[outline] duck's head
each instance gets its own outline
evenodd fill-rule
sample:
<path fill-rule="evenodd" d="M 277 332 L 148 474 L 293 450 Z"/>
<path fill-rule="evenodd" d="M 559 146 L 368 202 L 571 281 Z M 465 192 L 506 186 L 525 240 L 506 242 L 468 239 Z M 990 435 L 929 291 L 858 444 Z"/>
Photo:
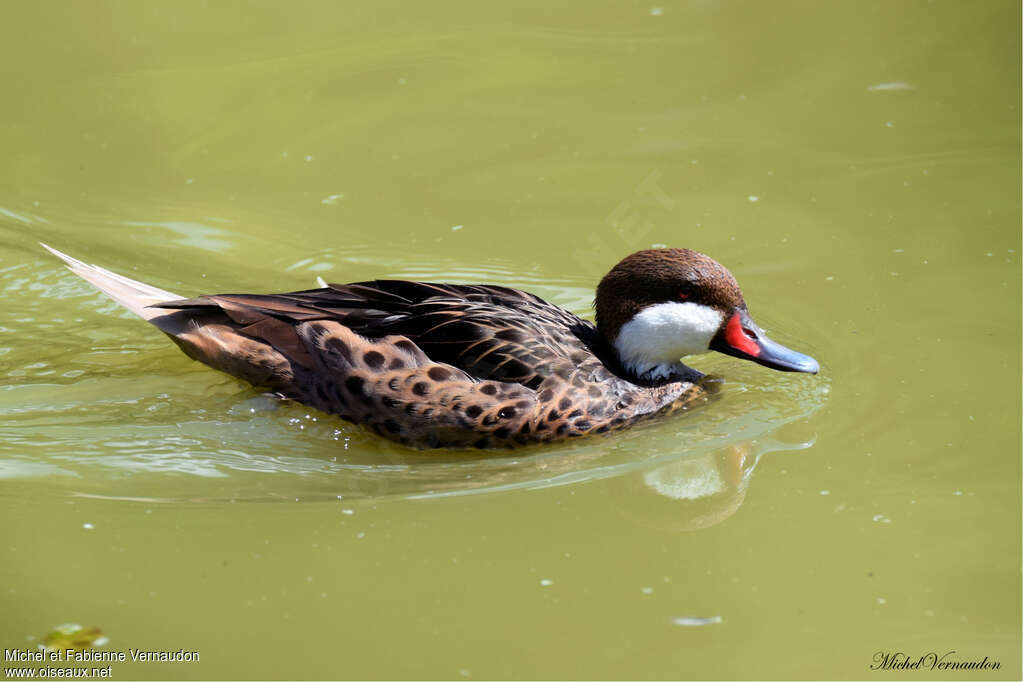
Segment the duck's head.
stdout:
<path fill-rule="evenodd" d="M 639 251 L 623 259 L 599 283 L 595 304 L 598 330 L 616 354 L 624 369 L 639 380 L 655 382 L 676 380 L 690 372 L 679 360 L 683 357 L 713 350 L 783 371 L 818 373 L 818 363 L 812 358 L 770 340 L 751 318 L 737 282 L 727 269 L 706 255 L 687 249 L 662 248 Z"/>

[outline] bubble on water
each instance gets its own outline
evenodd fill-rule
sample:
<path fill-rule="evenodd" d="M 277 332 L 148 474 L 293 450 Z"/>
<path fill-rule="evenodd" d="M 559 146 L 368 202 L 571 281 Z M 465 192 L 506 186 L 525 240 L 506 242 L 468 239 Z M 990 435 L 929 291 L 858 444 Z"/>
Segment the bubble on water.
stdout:
<path fill-rule="evenodd" d="M 905 82 L 883 82 L 867 87 L 867 91 L 871 92 L 884 91 L 910 91 L 915 90 L 915 87 Z"/>
<path fill-rule="evenodd" d="M 673 624 L 681 626 L 704 626 L 706 625 L 722 623 L 723 621 L 722 617 L 717 615 L 710 617 L 674 617 L 670 620 Z"/>

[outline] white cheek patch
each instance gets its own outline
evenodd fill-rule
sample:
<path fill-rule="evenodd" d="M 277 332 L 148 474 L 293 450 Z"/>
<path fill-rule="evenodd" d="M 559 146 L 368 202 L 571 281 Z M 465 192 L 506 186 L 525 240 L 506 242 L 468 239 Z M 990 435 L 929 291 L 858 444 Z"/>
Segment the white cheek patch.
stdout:
<path fill-rule="evenodd" d="M 623 364 L 640 374 L 674 365 L 684 356 L 706 352 L 711 341 L 725 319 L 722 313 L 710 307 L 690 302 L 668 302 L 647 307 L 622 326 L 615 341 L 615 347 Z"/>

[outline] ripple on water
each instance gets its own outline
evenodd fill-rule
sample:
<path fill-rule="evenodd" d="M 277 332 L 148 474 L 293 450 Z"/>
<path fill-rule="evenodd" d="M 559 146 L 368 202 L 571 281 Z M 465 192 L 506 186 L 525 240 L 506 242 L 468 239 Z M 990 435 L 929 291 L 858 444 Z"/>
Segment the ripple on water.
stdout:
<path fill-rule="evenodd" d="M 636 475 L 638 489 L 674 503 L 700 503 L 702 517 L 722 519 L 722 512 L 705 509 L 710 499 L 716 508 L 741 502 L 757 460 L 768 451 L 809 447 L 809 443 L 786 444 L 771 438 L 779 426 L 806 418 L 823 404 L 826 394 L 818 381 L 784 381 L 773 390 L 724 390 L 720 398 L 685 416 L 640 426 L 619 434 L 551 446 L 497 454 L 461 453 L 427 454 L 403 450 L 353 425 L 290 403 L 267 409 L 250 407 L 252 393 L 229 382 L 207 385 L 202 409 L 172 399 L 75 403 L 55 412 L 43 409 L 18 414 L 0 430 L 4 477 L 38 477 L 58 473 L 78 476 L 77 492 L 101 497 L 144 497 L 169 501 L 231 499 L 344 500 L 348 502 L 370 502 L 387 498 L 428 499 L 570 485 Z M 218 479 L 216 486 L 202 482 Z"/>

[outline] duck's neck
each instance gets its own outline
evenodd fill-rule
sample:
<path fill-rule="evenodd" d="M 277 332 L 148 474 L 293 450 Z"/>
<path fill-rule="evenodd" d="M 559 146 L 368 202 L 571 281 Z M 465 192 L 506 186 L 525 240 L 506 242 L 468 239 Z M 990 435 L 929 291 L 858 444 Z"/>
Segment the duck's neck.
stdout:
<path fill-rule="evenodd" d="M 647 366 L 633 362 L 628 363 L 620 355 L 614 344 L 608 341 L 607 337 L 598 330 L 596 336 L 584 339 L 605 366 L 617 376 L 637 385 L 653 388 L 679 382 L 695 383 L 705 376 L 704 374 L 678 361 L 670 363 L 654 363 Z"/>

